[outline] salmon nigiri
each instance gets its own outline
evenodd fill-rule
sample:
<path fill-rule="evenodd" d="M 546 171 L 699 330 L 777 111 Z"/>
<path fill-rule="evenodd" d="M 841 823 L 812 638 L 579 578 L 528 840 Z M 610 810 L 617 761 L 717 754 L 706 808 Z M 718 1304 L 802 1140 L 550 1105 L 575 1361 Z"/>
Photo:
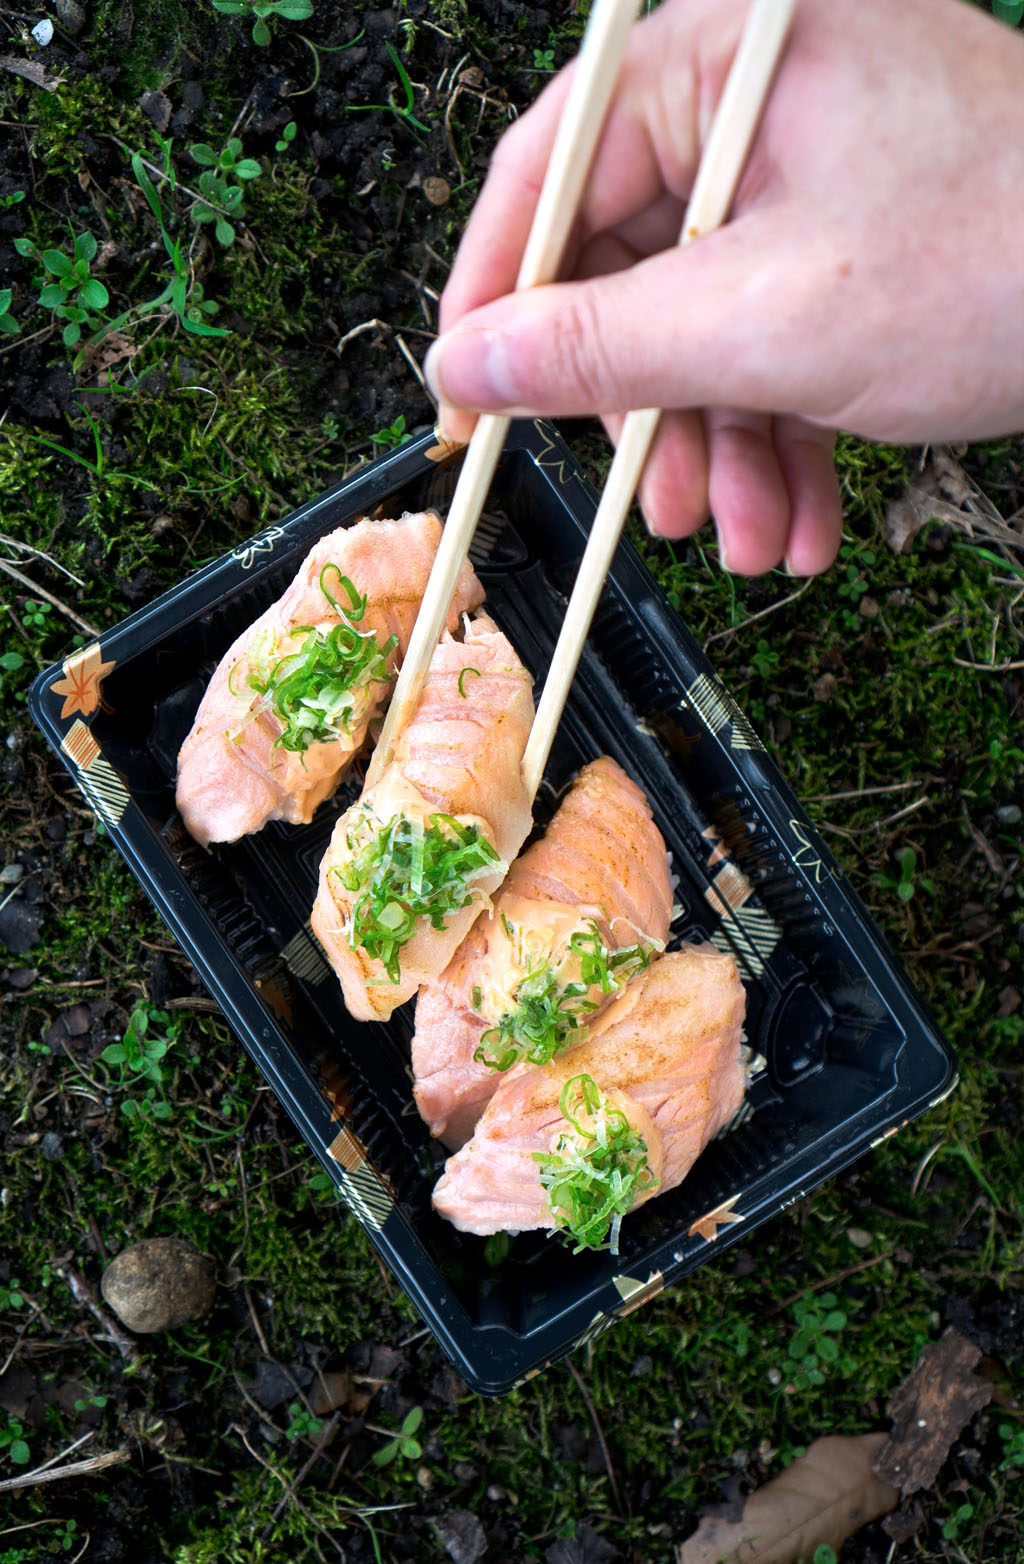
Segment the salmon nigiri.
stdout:
<path fill-rule="evenodd" d="M 531 803 L 522 780 L 521 764 L 534 713 L 530 676 L 508 641 L 486 614 L 468 622 L 462 643 L 445 634 L 433 655 L 417 708 L 397 741 L 394 758 L 380 778 L 339 820 L 322 863 L 311 925 L 339 975 L 349 1012 L 358 1019 L 383 1019 L 442 970 L 503 878 L 531 826 Z"/>
<path fill-rule="evenodd" d="M 581 1247 L 602 1247 L 609 1234 L 615 1249 L 620 1218 L 654 1195 L 679 1185 L 703 1148 L 738 1109 L 745 1093 L 741 1041 L 746 998 L 734 961 L 707 943 L 663 956 L 640 974 L 593 1024 L 586 1039 L 546 1066 L 517 1065 L 501 1082 L 479 1120 L 473 1138 L 449 1160 L 434 1193 L 434 1207 L 461 1230 L 478 1234 L 548 1228 L 564 1230 Z"/>
<path fill-rule="evenodd" d="M 667 941 L 672 907 L 667 850 L 643 793 L 608 756 L 584 767 L 543 835 L 514 863 L 489 915 L 478 920 L 441 976 L 419 992 L 412 1052 L 416 1103 L 433 1134 L 454 1150 L 466 1140 L 506 1070 L 521 1060 L 540 1064 L 585 1037 L 585 1028 Z"/>
<path fill-rule="evenodd" d="M 387 696 L 408 641 L 441 537 L 440 518 L 428 512 L 390 520 L 364 520 L 323 537 L 312 549 L 286 593 L 231 645 L 215 671 L 178 758 L 177 806 L 191 835 L 199 842 L 233 841 L 275 819 L 307 823 L 320 803 L 336 790 Z M 468 564 L 459 578 L 447 625 L 454 629 L 461 613 L 483 601 L 482 586 Z"/>

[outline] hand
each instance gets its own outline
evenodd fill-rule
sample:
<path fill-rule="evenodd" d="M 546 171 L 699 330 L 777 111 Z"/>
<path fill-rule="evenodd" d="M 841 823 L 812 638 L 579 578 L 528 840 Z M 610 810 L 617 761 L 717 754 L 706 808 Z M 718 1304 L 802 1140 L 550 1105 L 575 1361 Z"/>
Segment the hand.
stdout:
<path fill-rule="evenodd" d="M 727 569 L 754 574 L 784 561 L 799 576 L 825 570 L 838 552 L 842 514 L 831 454 L 836 428 L 894 443 L 984 438 L 1024 429 L 1024 39 L 961 0 L 799 0 L 792 31 L 726 226 L 681 249 L 676 243 L 704 137 L 748 11 L 744 0 L 670 0 L 635 28 L 577 220 L 561 282 L 516 295 L 512 290 L 566 91 L 567 70 L 502 137 L 441 301 L 440 335 L 426 362 L 446 435 L 467 440 L 478 410 L 562 416 L 599 414 L 614 438 L 626 409 L 651 406 L 666 408 L 639 495 L 651 530 L 668 537 L 688 536 L 713 512 Z"/>

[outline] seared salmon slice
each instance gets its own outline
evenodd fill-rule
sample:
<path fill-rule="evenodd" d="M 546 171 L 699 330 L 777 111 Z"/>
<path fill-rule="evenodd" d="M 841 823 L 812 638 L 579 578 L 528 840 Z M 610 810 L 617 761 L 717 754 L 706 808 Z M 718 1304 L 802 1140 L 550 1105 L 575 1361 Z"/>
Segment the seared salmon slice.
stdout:
<path fill-rule="evenodd" d="M 311 925 L 340 977 L 347 1007 L 356 1019 L 383 1019 L 441 971 L 499 885 L 531 826 L 531 803 L 522 780 L 521 762 L 534 714 L 530 676 L 506 638 L 485 614 L 468 621 L 463 642 L 446 633 L 435 651 L 415 713 L 397 741 L 394 758 L 377 783 L 340 817 L 322 863 Z"/>
<path fill-rule="evenodd" d="M 381 708 L 405 651 L 443 530 L 438 517 L 430 512 L 377 521 L 366 519 L 325 536 L 314 546 L 285 594 L 234 642 L 217 666 L 178 758 L 177 806 L 191 835 L 200 842 L 232 841 L 276 819 L 303 824 L 336 789 L 366 737 L 368 725 Z M 468 564 L 460 577 L 447 622 L 454 629 L 462 613 L 483 601 L 483 588 Z"/>
<path fill-rule="evenodd" d="M 611 758 L 603 757 L 584 767 L 541 837 L 512 866 L 489 915 L 480 918 L 439 978 L 419 991 L 412 1051 L 416 1103 L 431 1132 L 454 1150 L 465 1142 L 507 1069 L 522 1059 L 539 1063 L 581 1040 L 600 1012 L 666 942 L 673 908 L 667 850 L 643 793 Z"/>
<path fill-rule="evenodd" d="M 584 1163 L 578 1182 L 586 1183 L 587 1141 L 587 1109 L 576 1081 L 591 1080 L 606 1104 L 605 1119 L 632 1147 L 621 1167 L 639 1173 L 625 1208 L 633 1209 L 654 1195 L 679 1185 L 703 1148 L 738 1109 L 745 1093 L 741 1041 L 746 998 L 734 961 L 707 943 L 667 954 L 639 974 L 591 1026 L 586 1039 L 544 1067 L 517 1065 L 504 1077 L 481 1116 L 472 1139 L 448 1161 L 434 1192 L 434 1207 L 460 1230 L 478 1234 L 567 1226 L 563 1215 L 554 1214 L 547 1187 L 558 1188 L 560 1164 Z M 574 1122 L 566 1118 L 566 1094 Z"/>

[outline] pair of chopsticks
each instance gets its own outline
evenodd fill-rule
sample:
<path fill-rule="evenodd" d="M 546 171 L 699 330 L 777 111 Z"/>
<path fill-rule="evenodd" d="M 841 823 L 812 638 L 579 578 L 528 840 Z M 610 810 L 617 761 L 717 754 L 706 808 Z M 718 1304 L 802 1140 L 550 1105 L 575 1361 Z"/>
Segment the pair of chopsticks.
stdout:
<path fill-rule="evenodd" d="M 516 282 L 517 290 L 554 281 L 601 130 L 637 9 L 637 0 L 595 0 Z M 535 798 L 597 604 L 660 417 L 659 408 L 628 412 L 552 657 L 524 756 L 523 778 L 530 800 Z M 511 424 L 508 416 L 482 414 L 468 446 L 439 547 L 383 728 L 366 775 L 366 786 L 374 785 L 393 758 L 397 739 L 413 714 Z M 754 0 L 701 158 L 678 243 L 684 245 L 720 226 L 728 213 L 788 30 L 796 0 Z"/>

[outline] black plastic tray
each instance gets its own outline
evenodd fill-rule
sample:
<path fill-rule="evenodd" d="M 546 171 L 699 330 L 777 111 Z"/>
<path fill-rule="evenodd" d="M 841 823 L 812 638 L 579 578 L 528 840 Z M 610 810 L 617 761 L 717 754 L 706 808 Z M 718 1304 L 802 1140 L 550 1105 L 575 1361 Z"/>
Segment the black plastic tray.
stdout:
<path fill-rule="evenodd" d="M 356 795 L 355 783 L 324 804 L 309 827 L 272 825 L 251 839 L 205 851 L 188 838 L 173 805 L 176 756 L 213 667 L 235 636 L 281 593 L 316 537 L 361 515 L 447 507 L 458 466 L 426 435 L 395 451 L 288 516 L 39 677 L 29 709 L 199 971 L 248 1052 L 465 1379 L 484 1394 L 504 1392 L 689 1272 L 939 1100 L 955 1084 L 955 1060 L 865 910 L 711 666 L 628 544 L 618 550 L 538 799 L 536 822 L 546 824 L 554 795 L 586 761 L 607 752 L 645 789 L 678 875 L 673 941 L 708 938 L 737 957 L 748 992 L 747 1038 L 754 1056 L 744 1115 L 706 1150 L 683 1185 L 649 1203 L 623 1224 L 621 1254 L 580 1254 L 538 1234 L 521 1235 L 500 1264 L 487 1264 L 484 1241 L 459 1234 L 433 1213 L 429 1197 L 443 1158 L 413 1109 L 408 1064 L 412 1005 L 384 1024 L 353 1022 L 308 923 L 321 855 L 338 812 Z M 596 495 L 553 427 L 524 421 L 513 427 L 472 552 L 492 613 L 541 684 L 596 504 Z"/>

